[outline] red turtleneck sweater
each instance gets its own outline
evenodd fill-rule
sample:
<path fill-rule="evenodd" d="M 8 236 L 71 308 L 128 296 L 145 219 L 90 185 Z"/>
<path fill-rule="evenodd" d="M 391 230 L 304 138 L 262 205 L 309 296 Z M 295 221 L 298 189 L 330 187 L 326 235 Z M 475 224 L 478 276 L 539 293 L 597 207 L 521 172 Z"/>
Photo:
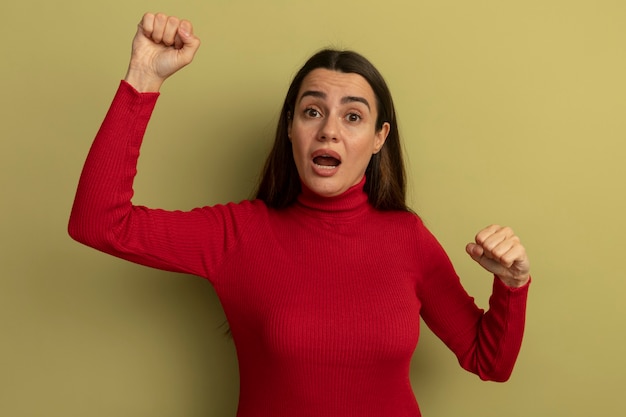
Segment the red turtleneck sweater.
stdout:
<path fill-rule="evenodd" d="M 323 198 L 305 189 L 294 205 L 282 210 L 273 210 L 259 200 L 194 209 L 188 212 L 158 210 L 132 205 L 133 185 L 140 145 L 158 94 L 140 94 L 123 81 L 85 162 L 68 228 L 72 238 L 109 254 L 152 267 L 197 275 L 212 282 L 226 312 L 238 354 L 240 373 L 239 417 L 415 417 L 421 415 L 409 382 L 409 364 L 419 337 L 419 315 L 438 337 L 455 353 L 462 367 L 484 379 L 503 381 L 509 377 L 519 350 L 523 334 L 527 287 L 512 290 L 495 277 L 488 313 L 478 308 L 462 287 L 447 256 L 417 216 L 407 212 L 374 210 L 368 203 L 362 182 L 336 198 Z"/>

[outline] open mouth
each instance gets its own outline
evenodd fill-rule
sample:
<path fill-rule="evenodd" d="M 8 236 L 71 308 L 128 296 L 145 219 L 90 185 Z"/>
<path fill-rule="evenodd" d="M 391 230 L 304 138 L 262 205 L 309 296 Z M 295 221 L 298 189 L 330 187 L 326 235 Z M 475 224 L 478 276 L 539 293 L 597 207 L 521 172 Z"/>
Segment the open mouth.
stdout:
<path fill-rule="evenodd" d="M 338 166 L 342 163 L 339 159 L 329 155 L 324 154 L 324 155 L 317 156 L 313 158 L 313 162 L 317 165 L 324 168 L 333 168 Z"/>
<path fill-rule="evenodd" d="M 337 153 L 333 151 L 326 149 L 321 149 L 316 151 L 312 155 L 312 161 L 315 166 L 321 169 L 327 170 L 331 170 L 338 167 L 341 163 L 341 156 Z"/>

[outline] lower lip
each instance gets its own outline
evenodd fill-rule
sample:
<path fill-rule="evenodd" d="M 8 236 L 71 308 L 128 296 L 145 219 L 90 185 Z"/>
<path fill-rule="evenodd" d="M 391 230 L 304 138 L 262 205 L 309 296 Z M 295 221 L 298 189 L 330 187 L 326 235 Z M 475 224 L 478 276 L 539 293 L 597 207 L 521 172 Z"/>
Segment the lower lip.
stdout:
<path fill-rule="evenodd" d="M 325 177 L 329 177 L 334 175 L 338 170 L 339 166 L 324 166 L 313 163 L 312 164 L 312 168 L 315 174 L 319 176 Z"/>

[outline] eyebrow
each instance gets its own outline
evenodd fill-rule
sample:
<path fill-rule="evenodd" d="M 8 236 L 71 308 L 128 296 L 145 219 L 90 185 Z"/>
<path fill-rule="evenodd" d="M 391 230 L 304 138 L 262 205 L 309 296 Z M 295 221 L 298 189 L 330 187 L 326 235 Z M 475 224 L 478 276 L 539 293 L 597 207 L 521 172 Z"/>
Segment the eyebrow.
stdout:
<path fill-rule="evenodd" d="M 369 102 L 365 98 L 357 96 L 346 96 L 341 99 L 342 104 L 353 102 L 358 102 L 362 103 L 367 106 L 368 109 L 371 110 Z M 328 96 L 323 92 L 315 90 L 308 90 L 303 92 L 301 96 L 299 102 L 305 97 L 310 96 L 324 99 Z"/>

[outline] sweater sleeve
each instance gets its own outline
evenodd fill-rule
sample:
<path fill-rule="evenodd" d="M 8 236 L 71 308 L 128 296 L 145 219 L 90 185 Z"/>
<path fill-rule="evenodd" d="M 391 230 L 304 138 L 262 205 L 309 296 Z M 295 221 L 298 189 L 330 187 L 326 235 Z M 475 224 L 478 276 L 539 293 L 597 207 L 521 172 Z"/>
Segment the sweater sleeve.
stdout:
<path fill-rule="evenodd" d="M 431 233 L 423 225 L 420 242 L 424 274 L 417 291 L 422 303 L 421 315 L 428 326 L 456 355 L 461 366 L 466 370 L 476 374 L 483 380 L 503 382 L 509 379 L 520 350 L 524 331 L 526 303 L 529 283 L 519 288 L 509 288 L 498 278 L 494 276 L 492 294 L 489 301 L 489 308 L 486 312 L 478 307 L 462 286 L 447 255 Z"/>
<path fill-rule="evenodd" d="M 188 211 L 170 211 L 133 205 L 131 201 L 133 194 L 133 185 L 141 142 L 158 97 L 158 93 L 140 93 L 127 83 L 122 81 L 104 120 L 95 138 L 83 167 L 70 217 L 68 229 L 70 236 L 77 241 L 114 256 L 144 265 L 170 271 L 194 274 L 210 279 L 227 251 L 235 242 L 241 226 L 245 222 L 253 202 L 199 208 Z"/>

